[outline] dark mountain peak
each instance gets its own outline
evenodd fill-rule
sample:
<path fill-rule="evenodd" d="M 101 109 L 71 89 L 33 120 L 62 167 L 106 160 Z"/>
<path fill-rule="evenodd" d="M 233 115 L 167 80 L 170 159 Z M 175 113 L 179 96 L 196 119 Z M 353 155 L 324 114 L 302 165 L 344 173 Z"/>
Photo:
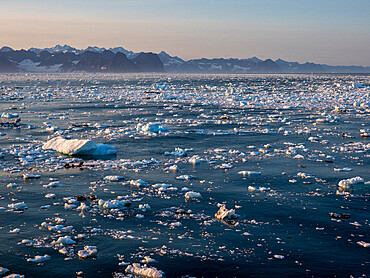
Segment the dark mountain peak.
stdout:
<path fill-rule="evenodd" d="M 106 50 L 105 48 L 101 48 L 96 46 L 91 46 L 87 47 L 84 51 L 86 52 L 90 52 L 101 53 L 105 51 Z"/>
<path fill-rule="evenodd" d="M 0 72 L 3 73 L 9 73 L 18 72 L 19 70 L 16 64 L 12 63 L 7 57 L 2 55 L 2 53 L 0 53 Z"/>
<path fill-rule="evenodd" d="M 138 56 L 131 60 L 137 65 L 137 66 L 140 71 L 149 72 L 164 72 L 164 69 L 163 64 L 160 59 L 158 55 L 151 52 L 147 53 L 141 52 Z"/>
<path fill-rule="evenodd" d="M 1 48 L 0 51 L 0 52 L 4 52 L 15 51 L 13 49 L 7 46 L 5 46 Z"/>
<path fill-rule="evenodd" d="M 259 63 L 263 61 L 264 60 L 262 60 L 255 56 L 252 57 L 245 60 L 251 61 L 255 63 Z"/>
<path fill-rule="evenodd" d="M 115 58 L 126 59 L 128 60 L 127 56 L 122 52 L 118 52 L 114 54 L 113 52 L 110 53 L 113 53 Z"/>
<path fill-rule="evenodd" d="M 281 72 L 281 70 L 278 64 L 274 62 L 274 61 L 270 59 L 266 59 L 265 61 L 260 62 L 256 64 L 256 72 L 269 73 L 277 73 Z"/>
<path fill-rule="evenodd" d="M 136 66 L 131 60 L 129 60 L 125 54 L 121 52 L 117 52 L 115 55 L 112 51 L 113 56 L 110 61 L 107 62 L 105 66 L 102 67 L 102 70 L 110 72 L 115 72 L 119 73 L 126 72 L 135 72 L 137 71 Z"/>

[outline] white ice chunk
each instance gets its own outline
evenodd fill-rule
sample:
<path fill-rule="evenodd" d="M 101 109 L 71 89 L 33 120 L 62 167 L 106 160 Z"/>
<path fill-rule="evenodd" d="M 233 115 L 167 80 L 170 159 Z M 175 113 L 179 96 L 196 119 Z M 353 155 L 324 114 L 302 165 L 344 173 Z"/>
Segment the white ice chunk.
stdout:
<path fill-rule="evenodd" d="M 110 145 L 104 144 L 96 144 L 94 141 L 90 140 L 70 139 L 66 139 L 62 137 L 57 137 L 47 141 L 42 147 L 45 151 L 50 149 L 64 154 L 73 155 L 77 154 L 84 155 L 111 155 L 116 154 L 116 149 Z"/>
<path fill-rule="evenodd" d="M 55 244 L 60 244 L 67 245 L 74 244 L 77 242 L 73 240 L 72 240 L 70 236 L 65 236 L 63 237 L 59 237 L 58 240 L 52 242 L 53 246 Z"/>
<path fill-rule="evenodd" d="M 0 275 L 3 275 L 9 271 L 9 269 L 2 267 L 0 267 Z"/>
<path fill-rule="evenodd" d="M 160 123 L 158 122 L 153 123 L 151 122 L 144 125 L 141 123 L 138 124 L 136 128 L 137 132 L 149 132 L 158 133 L 163 132 L 168 130 L 169 129 Z"/>
<path fill-rule="evenodd" d="M 364 183 L 364 179 L 358 176 L 358 177 L 351 178 L 342 180 L 338 183 L 338 186 L 344 188 L 348 188 L 353 185 L 358 184 L 360 184 Z"/>
<path fill-rule="evenodd" d="M 150 267 L 140 266 L 140 264 L 136 263 L 133 264 L 128 266 L 125 270 L 128 274 L 129 273 L 146 277 L 155 278 L 161 278 L 164 276 L 164 272 L 157 269 L 153 267 Z"/>
<path fill-rule="evenodd" d="M 78 251 L 78 256 L 81 258 L 85 259 L 93 256 L 97 254 L 97 247 L 95 246 L 84 246 L 84 250 L 82 250 Z"/>
<path fill-rule="evenodd" d="M 239 171 L 238 174 L 242 174 L 243 176 L 250 175 L 261 175 L 261 172 L 253 171 Z"/>
<path fill-rule="evenodd" d="M 38 255 L 33 258 L 31 258 L 27 259 L 27 262 L 34 262 L 38 263 L 43 262 L 50 259 L 51 257 L 52 256 L 46 254 L 43 256 Z"/>
<path fill-rule="evenodd" d="M 19 202 L 19 203 L 8 204 L 8 208 L 15 210 L 24 210 L 28 209 L 27 205 L 23 202 Z"/>
<path fill-rule="evenodd" d="M 99 207 L 103 208 L 104 209 L 121 208 L 129 206 L 131 203 L 130 201 L 126 200 L 119 200 L 115 199 L 110 201 L 105 201 L 101 199 L 98 202 Z"/>
<path fill-rule="evenodd" d="M 105 179 L 103 180 L 107 180 L 112 182 L 116 182 L 125 178 L 121 176 L 107 176 L 103 178 Z"/>
<path fill-rule="evenodd" d="M 191 175 L 182 175 L 177 177 L 176 178 L 176 179 L 181 180 L 190 180 L 195 178 Z"/>
<path fill-rule="evenodd" d="M 23 179 L 26 179 L 24 180 L 29 179 L 37 179 L 41 177 L 40 175 L 34 174 L 24 174 L 23 177 Z"/>
<path fill-rule="evenodd" d="M 334 168 L 334 171 L 339 172 L 348 172 L 354 170 L 351 168 Z"/>
<path fill-rule="evenodd" d="M 17 118 L 20 116 L 17 114 L 13 114 L 5 112 L 4 111 L 1 115 L 2 118 Z"/>
<path fill-rule="evenodd" d="M 185 196 L 186 199 L 198 199 L 202 197 L 200 193 L 192 191 L 190 191 L 186 193 Z"/>
<path fill-rule="evenodd" d="M 236 214 L 234 209 L 227 210 L 225 205 L 220 205 L 220 207 L 218 211 L 215 215 L 215 217 L 222 220 L 226 220 L 235 219 L 239 217 L 240 216 Z"/>

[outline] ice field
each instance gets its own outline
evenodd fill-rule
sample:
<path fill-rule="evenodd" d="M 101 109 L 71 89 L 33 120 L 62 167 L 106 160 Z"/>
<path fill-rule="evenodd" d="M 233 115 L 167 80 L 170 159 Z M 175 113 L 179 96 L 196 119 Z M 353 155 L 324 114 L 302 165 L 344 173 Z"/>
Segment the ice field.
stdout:
<path fill-rule="evenodd" d="M 368 208 L 370 171 L 370 75 L 243 75 L 59 74 L 7 74 L 0 77 L 0 276 L 25 277 L 319 277 L 361 277 L 369 274 L 370 225 Z"/>

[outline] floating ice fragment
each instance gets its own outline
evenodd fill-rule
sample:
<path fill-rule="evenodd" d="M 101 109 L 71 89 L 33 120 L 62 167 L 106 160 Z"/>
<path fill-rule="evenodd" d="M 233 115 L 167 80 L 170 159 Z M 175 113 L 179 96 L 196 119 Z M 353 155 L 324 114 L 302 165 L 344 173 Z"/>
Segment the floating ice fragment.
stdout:
<path fill-rule="evenodd" d="M 63 186 L 63 184 L 58 181 L 53 181 L 48 184 L 46 185 L 43 185 L 44 188 L 49 188 Z"/>
<path fill-rule="evenodd" d="M 69 250 L 65 247 L 62 247 L 64 248 L 58 250 L 58 252 L 64 255 L 69 256 L 73 255 L 74 252 L 73 249 Z"/>
<path fill-rule="evenodd" d="M 56 196 L 56 194 L 50 193 L 48 194 L 47 195 L 46 193 L 45 198 L 51 199 L 54 199 Z"/>
<path fill-rule="evenodd" d="M 189 180 L 194 179 L 194 176 L 190 175 L 183 175 L 176 177 L 176 179 L 181 180 Z"/>
<path fill-rule="evenodd" d="M 73 209 L 77 208 L 77 205 L 73 204 L 71 204 L 65 203 L 64 208 L 67 209 Z"/>
<path fill-rule="evenodd" d="M 24 278 L 25 276 L 24 275 L 16 274 L 11 274 L 4 277 L 5 278 Z"/>
<path fill-rule="evenodd" d="M 169 225 L 173 228 L 177 227 L 181 227 L 182 225 L 182 223 L 180 222 L 174 222 Z"/>
<path fill-rule="evenodd" d="M 186 193 L 185 196 L 186 199 L 198 199 L 202 197 L 200 193 L 192 191 L 190 191 Z"/>
<path fill-rule="evenodd" d="M 229 163 L 223 163 L 225 164 L 221 164 L 219 168 L 222 169 L 229 169 L 233 168 L 233 165 Z"/>
<path fill-rule="evenodd" d="M 20 116 L 17 114 L 13 114 L 5 112 L 4 111 L 1 115 L 2 118 L 17 118 Z"/>
<path fill-rule="evenodd" d="M 272 189 L 264 187 L 259 187 L 257 188 L 253 186 L 248 186 L 248 190 L 251 191 L 257 191 L 262 192 L 269 191 Z"/>
<path fill-rule="evenodd" d="M 79 206 L 75 209 L 82 211 L 86 211 L 90 209 L 90 207 L 84 203 L 82 201 L 80 205 L 81 206 Z"/>
<path fill-rule="evenodd" d="M 171 171 L 177 172 L 178 170 L 179 172 L 179 167 L 177 165 L 173 165 L 167 168 Z"/>
<path fill-rule="evenodd" d="M 253 171 L 239 171 L 238 174 L 242 174 L 243 176 L 250 175 L 261 175 L 261 172 Z"/>
<path fill-rule="evenodd" d="M 187 151 L 181 148 L 175 148 L 175 151 L 171 152 L 165 152 L 165 155 L 169 156 L 168 155 L 183 157 L 186 157 L 187 155 Z"/>
<path fill-rule="evenodd" d="M 307 179 L 308 178 L 313 178 L 314 176 L 310 174 L 302 172 L 300 172 L 296 174 L 298 175 L 296 176 Z"/>
<path fill-rule="evenodd" d="M 216 218 L 223 220 L 228 220 L 235 219 L 239 217 L 240 216 L 236 214 L 234 209 L 227 210 L 225 205 L 220 205 L 220 207 L 218 211 L 215 215 Z"/>
<path fill-rule="evenodd" d="M 9 271 L 9 269 L 2 267 L 0 267 L 0 275 L 3 275 Z"/>
<path fill-rule="evenodd" d="M 339 187 L 345 188 L 349 188 L 351 186 L 358 184 L 362 184 L 364 183 L 364 179 L 360 178 L 362 177 L 357 176 L 357 177 L 341 180 L 338 184 Z"/>
<path fill-rule="evenodd" d="M 369 248 L 370 247 L 370 243 L 368 243 L 364 241 L 360 241 L 356 243 L 359 244 L 361 246 L 366 247 L 364 248 Z"/>
<path fill-rule="evenodd" d="M 164 272 L 157 269 L 153 267 L 140 266 L 140 264 L 136 263 L 131 264 L 133 265 L 126 266 L 128 267 L 124 270 L 128 273 L 153 278 L 161 278 L 164 276 Z"/>
<path fill-rule="evenodd" d="M 160 123 L 158 122 L 153 123 L 151 122 L 144 125 L 140 123 L 139 122 L 136 128 L 137 132 L 149 132 L 158 133 L 163 132 L 168 130 L 169 129 Z"/>
<path fill-rule="evenodd" d="M 105 201 L 101 199 L 98 202 L 99 207 L 103 209 L 109 209 L 116 208 L 118 209 L 130 206 L 131 204 L 132 203 L 128 200 L 118 200 L 116 199 L 108 201 Z"/>
<path fill-rule="evenodd" d="M 139 207 L 140 210 L 144 212 L 149 211 L 151 208 L 149 204 L 140 204 Z"/>
<path fill-rule="evenodd" d="M 17 210 L 24 210 L 28 209 L 27 205 L 23 202 L 19 202 L 19 203 L 8 204 L 8 208 L 12 209 L 16 211 Z"/>
<path fill-rule="evenodd" d="M 201 158 L 197 155 L 195 155 L 191 157 L 188 161 L 193 164 L 195 165 L 196 164 L 200 164 L 201 160 Z"/>
<path fill-rule="evenodd" d="M 139 186 L 147 186 L 148 184 L 148 183 L 140 179 L 136 180 L 132 180 L 130 181 L 130 185 L 141 187 Z"/>
<path fill-rule="evenodd" d="M 80 155 L 93 155 L 95 156 L 112 155 L 116 154 L 116 149 L 110 145 L 104 144 L 97 144 L 91 140 L 67 139 L 60 136 L 52 139 L 48 141 L 42 147 L 45 151 L 50 149 L 64 154 L 73 155 L 79 154 Z"/>
<path fill-rule="evenodd" d="M 34 174 L 24 174 L 23 177 L 23 179 L 26 179 L 24 180 L 29 179 L 37 179 L 41 177 L 40 175 Z"/>
<path fill-rule="evenodd" d="M 34 262 L 38 263 L 43 262 L 50 259 L 52 257 L 46 254 L 43 256 L 38 255 L 33 258 L 31 258 L 27 259 L 27 262 Z"/>
<path fill-rule="evenodd" d="M 58 240 L 52 242 L 53 245 L 58 244 L 68 245 L 72 244 L 76 244 L 76 241 L 72 240 L 70 236 L 66 236 L 62 237 L 59 237 Z"/>
<path fill-rule="evenodd" d="M 78 256 L 83 259 L 85 259 L 93 256 L 97 254 L 97 247 L 95 246 L 84 246 L 84 250 L 82 250 L 78 251 Z"/>
<path fill-rule="evenodd" d="M 348 172 L 354 170 L 351 168 L 334 168 L 334 171 L 339 172 Z"/>
<path fill-rule="evenodd" d="M 103 180 L 107 180 L 112 182 L 116 182 L 125 178 L 121 176 L 107 176 L 103 178 L 105 179 Z"/>
<path fill-rule="evenodd" d="M 147 256 L 144 256 L 144 258 L 141 262 L 144 264 L 154 263 L 158 262 L 156 260 L 151 258 L 152 257 Z"/>

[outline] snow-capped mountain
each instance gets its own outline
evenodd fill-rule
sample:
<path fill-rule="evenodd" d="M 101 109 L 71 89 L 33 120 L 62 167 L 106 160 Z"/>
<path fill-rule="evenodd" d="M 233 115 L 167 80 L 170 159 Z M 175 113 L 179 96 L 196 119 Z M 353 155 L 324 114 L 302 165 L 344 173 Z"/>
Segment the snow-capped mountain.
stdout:
<path fill-rule="evenodd" d="M 150 53 L 137 53 L 127 50 L 122 47 L 113 47 L 108 49 L 103 47 L 90 46 L 85 49 L 78 49 L 65 44 L 47 48 L 35 48 L 16 50 L 6 46 L 0 48 L 0 72 L 71 72 L 75 71 L 94 72 L 157 72 L 180 73 L 228 73 L 235 74 L 258 73 L 370 73 L 370 67 L 352 66 L 330 66 L 321 64 L 290 62 L 278 59 L 274 61 L 270 59 L 262 60 L 256 57 L 241 59 L 231 58 L 227 59 L 221 58 L 208 59 L 204 58 L 200 59 L 194 59 L 186 61 L 176 56 L 172 56 L 163 51 L 158 54 Z"/>

